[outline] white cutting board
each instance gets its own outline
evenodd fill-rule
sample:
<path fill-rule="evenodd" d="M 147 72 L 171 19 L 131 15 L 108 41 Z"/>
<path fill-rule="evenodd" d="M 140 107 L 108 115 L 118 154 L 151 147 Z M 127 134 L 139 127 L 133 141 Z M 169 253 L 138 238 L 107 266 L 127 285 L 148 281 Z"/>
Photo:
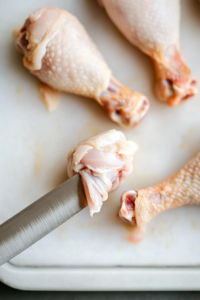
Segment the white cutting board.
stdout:
<path fill-rule="evenodd" d="M 149 58 L 128 43 L 111 22 L 101 7 L 93 0 L 42 0 L 26 1 L 2 0 L 0 4 L 0 109 L 0 184 L 1 188 L 0 207 L 0 223 L 4 221 L 67 179 L 66 155 L 81 140 L 109 129 L 121 129 L 106 116 L 100 106 L 93 100 L 68 94 L 61 94 L 59 107 L 54 113 L 48 113 L 39 98 L 38 81 L 23 67 L 22 57 L 15 49 L 11 30 L 21 25 L 30 13 L 42 6 L 53 5 L 67 10 L 77 16 L 97 45 L 117 79 L 130 88 L 142 92 L 150 99 L 151 107 L 149 113 L 138 127 L 124 132 L 127 138 L 132 139 L 141 146 L 134 160 L 134 171 L 119 190 L 110 194 L 108 201 L 104 203 L 101 213 L 95 214 L 92 219 L 89 215 L 88 207 L 59 228 L 12 260 L 15 266 L 37 266 L 40 273 L 40 267 L 117 267 L 135 267 L 144 266 L 158 267 L 170 266 L 191 267 L 200 265 L 200 207 L 184 207 L 163 213 L 150 222 L 146 237 L 142 243 L 135 245 L 128 241 L 130 229 L 116 218 L 121 194 L 124 190 L 145 187 L 155 184 L 173 174 L 200 150 L 200 94 L 176 108 L 169 107 L 156 100 L 153 89 L 155 78 L 153 66 Z M 184 60 L 191 70 L 200 83 L 200 37 L 200 4 L 195 0 L 182 0 L 181 39 L 181 47 Z"/>

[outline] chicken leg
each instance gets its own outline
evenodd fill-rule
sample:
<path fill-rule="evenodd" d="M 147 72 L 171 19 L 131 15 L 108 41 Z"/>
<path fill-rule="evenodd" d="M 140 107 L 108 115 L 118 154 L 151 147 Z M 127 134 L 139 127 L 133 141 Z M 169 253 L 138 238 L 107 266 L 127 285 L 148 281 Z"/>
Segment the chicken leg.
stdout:
<path fill-rule="evenodd" d="M 41 82 L 45 83 L 53 89 L 76 94 L 96 99 L 95 100 L 100 104 L 111 119 L 124 127 L 132 127 L 137 125 L 145 115 L 149 107 L 149 103 L 146 97 L 125 87 L 114 78 L 111 71 L 83 27 L 75 17 L 66 11 L 52 7 L 38 9 L 35 13 L 31 14 L 17 34 L 15 34 L 17 49 L 24 54 L 23 62 L 25 67 L 29 69 L 31 73 L 37 76 Z M 50 100 L 52 94 L 49 87 L 45 98 L 45 84 L 42 89 L 42 96 L 43 100 L 46 104 L 51 103 L 51 111 L 53 106 Z"/>
<path fill-rule="evenodd" d="M 100 211 L 103 201 L 107 200 L 108 196 L 108 193 L 118 188 L 125 179 L 129 176 L 132 171 L 133 166 L 132 165 L 133 156 L 137 149 L 137 145 L 131 141 L 127 141 L 123 133 L 115 130 L 110 130 L 101 134 L 100 134 L 82 142 L 75 147 L 68 155 L 68 174 L 70 178 L 78 172 L 81 176 L 91 216 L 95 213 Z"/>
<path fill-rule="evenodd" d="M 155 87 L 157 96 L 161 101 L 165 101 L 169 106 L 175 106 L 197 93 L 197 84 L 196 79 L 193 78 L 189 69 L 183 62 L 179 48 L 179 30 L 180 8 L 180 1 L 178 0 L 122 0 L 99 0 L 100 5 L 102 5 L 113 22 L 128 40 L 146 54 L 150 56 L 154 63 L 156 74 L 156 85 Z"/>
<path fill-rule="evenodd" d="M 140 242 L 144 237 L 146 230 L 146 226 L 150 220 L 163 211 L 185 205 L 200 205 L 200 151 L 189 163 L 178 172 L 170 178 L 152 187 L 139 190 L 133 190 L 123 193 L 121 199 L 121 206 L 119 214 L 120 219 L 134 225 L 133 231 L 130 238 L 134 243 Z"/>

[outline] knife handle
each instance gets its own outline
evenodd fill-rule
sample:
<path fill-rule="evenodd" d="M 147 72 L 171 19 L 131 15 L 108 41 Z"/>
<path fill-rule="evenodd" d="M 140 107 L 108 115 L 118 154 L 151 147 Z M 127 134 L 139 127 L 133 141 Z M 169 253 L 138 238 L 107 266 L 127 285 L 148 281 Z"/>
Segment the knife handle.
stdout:
<path fill-rule="evenodd" d="M 29 247 L 52 231 L 70 218 L 81 210 L 87 205 L 80 177 L 80 175 L 75 175 L 56 188 L 45 195 L 1 225 L 0 226 L 0 266 L 14 257 Z"/>

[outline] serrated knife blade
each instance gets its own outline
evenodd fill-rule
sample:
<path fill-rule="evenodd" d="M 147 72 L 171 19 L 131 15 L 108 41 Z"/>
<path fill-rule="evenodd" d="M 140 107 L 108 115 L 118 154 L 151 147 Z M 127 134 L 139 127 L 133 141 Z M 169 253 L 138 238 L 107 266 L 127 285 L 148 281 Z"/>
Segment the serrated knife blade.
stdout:
<path fill-rule="evenodd" d="M 77 174 L 33 203 L 17 214 L 2 224 L 0 226 L 0 266 L 8 261 L 29 247 L 52 231 L 83 209 L 87 205 L 80 176 Z"/>

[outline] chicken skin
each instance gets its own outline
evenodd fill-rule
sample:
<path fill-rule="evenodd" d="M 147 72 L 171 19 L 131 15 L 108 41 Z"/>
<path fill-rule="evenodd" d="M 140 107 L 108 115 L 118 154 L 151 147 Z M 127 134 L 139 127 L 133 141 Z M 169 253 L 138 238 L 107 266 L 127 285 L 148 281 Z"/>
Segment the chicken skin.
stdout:
<path fill-rule="evenodd" d="M 132 164 L 133 156 L 138 147 L 133 141 L 127 141 L 123 133 L 115 130 L 110 130 L 101 134 L 100 134 L 82 142 L 75 147 L 68 155 L 68 174 L 70 178 L 77 173 L 80 174 L 82 181 L 91 216 L 95 213 L 99 212 L 103 203 L 108 197 L 108 193 L 118 188 L 122 183 L 130 174 L 133 168 Z"/>
<path fill-rule="evenodd" d="M 200 205 L 200 151 L 190 162 L 174 175 L 170 178 L 152 187 L 139 190 L 131 190 L 122 194 L 121 201 L 121 207 L 119 213 L 119 217 L 124 221 L 134 225 L 132 233 L 130 237 L 131 240 L 136 243 L 142 240 L 146 231 L 146 226 L 150 220 L 160 213 L 173 208 L 186 205 Z"/>
<path fill-rule="evenodd" d="M 108 116 L 114 121 L 127 128 L 134 127 L 139 123 L 146 113 L 149 107 L 149 103 L 146 97 L 125 87 L 114 78 L 111 71 L 84 28 L 76 18 L 66 11 L 55 7 L 48 7 L 39 9 L 28 17 L 20 30 L 15 36 L 17 49 L 23 53 L 23 62 L 25 67 L 29 69 L 31 73 L 38 77 L 41 82 L 45 84 L 41 89 L 43 102 L 48 106 L 49 110 L 53 110 L 56 106 L 57 100 L 54 90 L 72 93 L 95 99 L 104 109 Z M 55 98 L 56 105 L 52 104 Z"/>
<path fill-rule="evenodd" d="M 197 93 L 197 84 L 196 79 L 193 78 L 190 71 L 183 61 L 179 47 L 179 32 L 180 10 L 180 0 L 131 0 L 99 0 L 100 5 L 102 5 L 113 22 L 127 39 L 151 58 L 154 64 L 156 73 L 156 84 L 155 88 L 157 96 L 161 101 L 167 102 L 168 105 L 175 106 Z"/>

